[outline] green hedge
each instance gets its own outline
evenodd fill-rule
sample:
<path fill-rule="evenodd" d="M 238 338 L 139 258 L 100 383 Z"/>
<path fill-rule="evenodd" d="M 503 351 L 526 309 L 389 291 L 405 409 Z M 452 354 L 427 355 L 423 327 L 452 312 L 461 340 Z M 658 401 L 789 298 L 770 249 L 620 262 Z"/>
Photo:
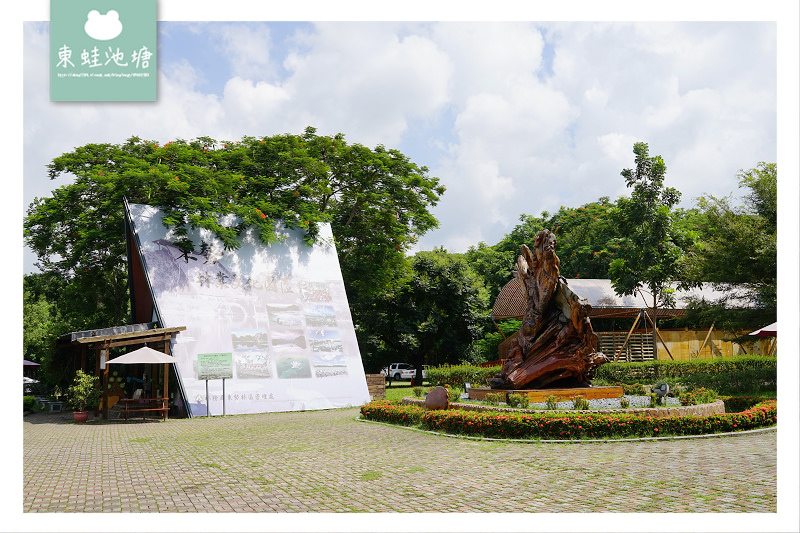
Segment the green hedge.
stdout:
<path fill-rule="evenodd" d="M 626 363 L 607 363 L 599 367 L 596 372 L 595 380 L 607 383 L 620 383 L 631 384 L 639 382 L 656 383 L 664 381 L 674 383 L 678 382 L 688 388 L 704 387 L 714 389 L 723 394 L 735 394 L 743 392 L 754 392 L 775 390 L 777 386 L 777 358 L 760 356 L 737 356 L 739 357 L 688 361 L 667 361 L 661 360 L 646 362 Z"/>
<path fill-rule="evenodd" d="M 748 396 L 726 396 L 719 398 L 724 401 L 726 413 L 736 413 L 744 411 L 751 408 L 756 405 L 769 399 L 774 400 L 774 398 L 768 398 Z"/>
<path fill-rule="evenodd" d="M 36 405 L 36 401 L 34 396 L 23 396 L 23 407 L 24 411 L 30 411 L 34 410 Z"/>
<path fill-rule="evenodd" d="M 777 421 L 777 401 L 769 400 L 757 404 L 743 412 L 704 416 L 669 417 L 665 418 L 643 417 L 632 414 L 596 414 L 564 411 L 553 413 L 474 412 L 451 409 L 429 411 L 419 406 L 403 405 L 397 402 L 376 401 L 361 407 L 361 414 L 365 419 L 419 427 L 423 429 L 463 435 L 496 438 L 551 439 L 555 440 L 695 435 L 721 433 L 752 429 L 774 425 Z"/>
<path fill-rule="evenodd" d="M 451 388 L 459 388 L 463 389 L 465 383 L 470 383 L 472 387 L 488 387 L 488 380 L 498 374 L 501 368 L 500 366 L 487 367 L 483 367 L 472 365 L 453 365 L 427 369 L 426 378 L 431 386 L 439 386 L 450 385 Z"/>

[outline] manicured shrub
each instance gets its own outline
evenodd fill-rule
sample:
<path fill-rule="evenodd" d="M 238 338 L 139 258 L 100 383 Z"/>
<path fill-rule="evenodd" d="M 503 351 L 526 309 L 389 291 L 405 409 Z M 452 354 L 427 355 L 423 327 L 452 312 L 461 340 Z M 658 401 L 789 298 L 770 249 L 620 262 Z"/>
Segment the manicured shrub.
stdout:
<path fill-rule="evenodd" d="M 498 438 L 549 439 L 614 438 L 668 436 L 710 434 L 745 430 L 774 425 L 777 421 L 777 401 L 769 400 L 757 404 L 742 412 L 705 416 L 693 416 L 658 418 L 637 416 L 629 413 L 607 414 L 563 411 L 535 413 L 515 412 L 479 412 L 453 409 L 429 411 L 417 406 L 401 405 L 396 402 L 376 401 L 361 407 L 361 413 L 365 419 L 382 421 L 411 426 L 416 425 L 424 429 L 464 435 Z"/>
<path fill-rule="evenodd" d="M 718 396 L 717 392 L 712 389 L 707 389 L 703 387 L 698 388 L 685 391 L 681 391 L 678 395 L 681 405 L 697 405 L 710 403 L 716 400 Z"/>
<path fill-rule="evenodd" d="M 589 401 L 584 398 L 576 396 L 572 398 L 573 405 L 572 409 L 577 410 L 589 410 L 590 406 Z"/>
<path fill-rule="evenodd" d="M 36 401 L 34 396 L 23 396 L 23 407 L 24 411 L 32 411 L 35 409 Z"/>
<path fill-rule="evenodd" d="M 526 409 L 530 406 L 530 400 L 527 394 L 512 393 L 508 395 L 507 402 L 510 407 Z"/>
<path fill-rule="evenodd" d="M 764 356 L 737 356 L 737 357 L 687 361 L 667 361 L 661 360 L 630 363 L 624 362 L 608 363 L 600 366 L 596 372 L 595 382 L 633 384 L 638 383 L 679 382 L 690 388 L 704 387 L 714 389 L 724 394 L 733 394 L 744 391 L 768 391 L 776 389 L 777 379 L 777 358 Z"/>
<path fill-rule="evenodd" d="M 627 384 L 625 383 L 617 382 L 613 384 L 622 388 L 624 395 L 639 396 L 645 396 L 649 394 L 649 389 L 644 385 L 640 383 Z"/>
<path fill-rule="evenodd" d="M 461 393 L 461 389 L 455 388 L 447 388 L 449 402 L 456 402 L 460 400 Z"/>
<path fill-rule="evenodd" d="M 504 393 L 487 393 L 485 397 L 486 402 L 492 405 L 497 405 L 501 403 L 505 403 L 506 398 Z"/>
<path fill-rule="evenodd" d="M 488 387 L 488 380 L 498 374 L 501 367 L 497 366 L 491 367 L 483 367 L 472 365 L 453 365 L 431 368 L 427 370 L 427 380 L 431 386 L 435 386 L 449 384 L 454 387 L 463 389 L 465 383 L 470 383 L 472 387 Z"/>
<path fill-rule="evenodd" d="M 766 401 L 767 399 L 761 397 L 747 396 L 725 396 L 719 398 L 724 401 L 726 413 L 738 413 L 749 409 L 759 403 Z"/>
<path fill-rule="evenodd" d="M 379 421 L 408 426 L 419 424 L 420 417 L 426 411 L 425 407 L 413 405 L 403 405 L 397 401 L 377 400 L 364 405 L 360 409 L 362 417 L 366 419 Z"/>

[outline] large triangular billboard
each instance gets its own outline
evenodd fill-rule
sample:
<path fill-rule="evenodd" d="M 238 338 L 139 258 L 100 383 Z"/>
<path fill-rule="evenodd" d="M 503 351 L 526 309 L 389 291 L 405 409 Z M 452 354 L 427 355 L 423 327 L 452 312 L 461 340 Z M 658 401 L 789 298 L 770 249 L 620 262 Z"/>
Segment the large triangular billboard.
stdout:
<path fill-rule="evenodd" d="M 138 322 L 157 321 L 160 327 L 186 326 L 172 346 L 181 399 L 189 416 L 311 410 L 363 405 L 370 398 L 330 226 L 322 223 L 317 244 L 309 245 L 303 241 L 303 232 L 275 225 L 282 241 L 266 246 L 251 231 L 245 230 L 238 250 L 225 250 L 217 237 L 203 228 L 188 231 L 195 248 L 189 251 L 177 246 L 174 231 L 163 225 L 163 212 L 156 207 L 139 204 L 125 204 L 134 319 Z"/>

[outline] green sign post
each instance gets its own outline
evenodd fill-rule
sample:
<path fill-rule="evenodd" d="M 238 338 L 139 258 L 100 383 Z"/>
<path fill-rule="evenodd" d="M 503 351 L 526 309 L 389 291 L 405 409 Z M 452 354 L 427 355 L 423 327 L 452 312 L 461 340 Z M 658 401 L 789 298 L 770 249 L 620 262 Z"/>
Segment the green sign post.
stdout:
<path fill-rule="evenodd" d="M 231 379 L 233 376 L 232 370 L 233 366 L 232 361 L 232 353 L 205 353 L 203 354 L 198 354 L 197 364 L 198 376 L 198 380 Z"/>
<path fill-rule="evenodd" d="M 210 403 L 208 391 L 208 380 L 213 379 L 222 379 L 223 383 L 223 415 L 225 415 L 225 379 L 230 379 L 233 377 L 232 370 L 232 353 L 206 353 L 197 355 L 197 364 L 198 380 L 205 380 L 206 384 L 206 396 L 207 416 L 211 416 L 210 411 Z"/>

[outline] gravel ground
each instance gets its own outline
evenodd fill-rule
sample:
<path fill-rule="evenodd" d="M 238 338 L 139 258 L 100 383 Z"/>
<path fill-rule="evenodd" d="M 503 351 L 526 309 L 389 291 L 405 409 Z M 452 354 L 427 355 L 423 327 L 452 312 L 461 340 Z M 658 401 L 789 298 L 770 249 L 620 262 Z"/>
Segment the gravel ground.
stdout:
<path fill-rule="evenodd" d="M 608 398 L 606 399 L 596 399 L 588 400 L 590 409 L 602 409 L 617 408 L 621 407 L 620 402 L 620 398 Z M 650 407 L 650 396 L 638 396 L 626 395 L 623 397 L 628 400 L 630 408 L 639 407 Z M 558 409 L 571 409 L 573 405 L 573 401 L 566 401 L 556 403 Z M 680 402 L 677 398 L 667 397 L 666 406 L 680 406 Z M 546 403 L 531 403 L 529 407 L 542 409 L 546 408 Z"/>
<path fill-rule="evenodd" d="M 620 408 L 620 398 L 608 398 L 606 399 L 596 399 L 588 400 L 590 409 L 603 409 Z M 629 408 L 643 408 L 650 407 L 650 396 L 641 396 L 625 395 L 624 397 L 629 401 Z M 573 401 L 563 401 L 556 404 L 557 409 L 572 409 L 573 405 Z M 680 401 L 676 398 L 666 397 L 666 406 L 681 406 Z M 546 403 L 542 402 L 534 402 L 529 405 L 529 409 L 546 409 Z M 469 401 L 462 396 L 461 402 Z M 506 406 L 506 403 L 500 403 L 499 406 Z"/>

